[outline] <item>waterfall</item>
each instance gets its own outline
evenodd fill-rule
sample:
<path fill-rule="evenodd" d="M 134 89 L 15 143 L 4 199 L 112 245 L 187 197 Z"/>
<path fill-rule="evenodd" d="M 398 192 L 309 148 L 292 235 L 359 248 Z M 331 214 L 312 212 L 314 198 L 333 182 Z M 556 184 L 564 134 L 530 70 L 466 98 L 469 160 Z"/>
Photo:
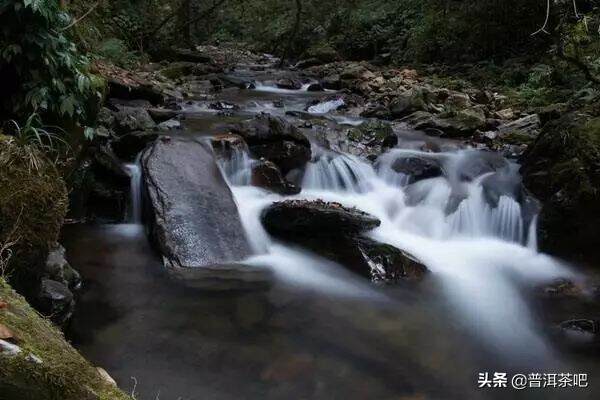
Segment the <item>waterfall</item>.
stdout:
<path fill-rule="evenodd" d="M 371 167 L 363 161 L 354 156 L 343 154 L 338 154 L 331 152 L 327 152 L 317 157 L 316 161 L 308 163 L 302 183 L 302 187 L 310 189 L 320 189 L 338 191 L 363 192 L 369 189 L 370 182 L 375 176 Z"/>
<path fill-rule="evenodd" d="M 252 177 L 252 169 L 254 162 L 248 153 L 248 149 L 235 146 L 225 148 L 217 149 L 216 148 L 217 162 L 224 176 L 230 185 L 241 186 L 250 185 Z"/>
<path fill-rule="evenodd" d="M 307 111 L 311 114 L 317 114 L 315 115 L 325 114 L 332 111 L 336 110 L 345 104 L 344 100 L 341 98 L 328 101 L 319 103 L 315 105 L 309 107 Z"/>
<path fill-rule="evenodd" d="M 141 224 L 142 220 L 142 182 L 142 176 L 139 156 L 134 163 L 130 163 L 124 164 L 125 169 L 127 170 L 130 177 L 130 199 L 127 222 L 135 224 Z"/>
<path fill-rule="evenodd" d="M 453 151 L 435 154 L 409 150 L 394 150 L 380 158 L 375 165 L 351 155 L 332 152 L 318 147 L 313 149 L 314 158 L 305 168 L 301 193 L 292 198 L 332 201 L 370 213 L 381 220 L 381 226 L 370 233 L 372 238 L 407 251 L 419 259 L 442 281 L 448 300 L 462 319 L 468 321 L 483 341 L 512 353 L 543 357 L 549 356 L 544 339 L 539 336 L 514 280 L 519 279 L 529 282 L 572 276 L 567 269 L 551 258 L 537 252 L 535 245 L 535 218 L 525 217 L 521 200 L 514 192 L 520 181 L 518 170 L 503 159 L 497 160 L 488 153 L 476 151 Z M 252 161 L 245 152 L 220 163 L 232 187 L 244 226 L 257 255 L 248 263 L 272 267 L 281 278 L 339 295 L 365 297 L 370 289 L 358 288 L 334 281 L 348 279 L 338 271 L 335 279 L 325 274 L 331 263 L 295 247 L 288 247 L 270 239 L 260 222 L 261 211 L 274 201 L 282 201 L 284 197 L 248 186 L 248 171 Z M 442 174 L 410 183 L 407 174 L 396 175 L 391 166 L 395 156 L 407 156 L 434 159 L 441 168 Z"/>

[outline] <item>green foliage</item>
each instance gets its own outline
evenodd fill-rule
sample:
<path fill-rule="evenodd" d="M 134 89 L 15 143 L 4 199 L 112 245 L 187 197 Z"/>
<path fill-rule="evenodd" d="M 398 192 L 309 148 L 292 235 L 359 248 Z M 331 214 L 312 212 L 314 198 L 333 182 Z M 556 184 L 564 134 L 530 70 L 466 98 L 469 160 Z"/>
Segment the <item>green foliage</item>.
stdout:
<path fill-rule="evenodd" d="M 94 119 L 94 109 L 101 97 L 100 89 L 104 83 L 100 79 L 89 72 L 87 59 L 78 53 L 75 45 L 67 35 L 67 28 L 71 20 L 67 14 L 59 9 L 58 1 L 34 0 L 5 0 L 0 7 L 1 22 L 0 83 L 3 89 L 3 96 L 0 103 L 0 118 L 6 120 L 11 119 L 23 121 L 35 113 L 47 121 L 64 126 L 86 125 Z"/>

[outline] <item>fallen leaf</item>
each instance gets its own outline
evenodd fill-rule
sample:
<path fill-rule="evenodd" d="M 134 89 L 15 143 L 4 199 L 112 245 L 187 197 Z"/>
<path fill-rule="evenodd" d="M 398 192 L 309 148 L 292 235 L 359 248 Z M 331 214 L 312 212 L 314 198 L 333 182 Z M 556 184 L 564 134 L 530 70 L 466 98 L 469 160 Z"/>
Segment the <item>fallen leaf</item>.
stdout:
<path fill-rule="evenodd" d="M 4 302 L 5 301 L 0 300 L 0 310 L 8 308 L 8 303 Z"/>
<path fill-rule="evenodd" d="M 14 335 L 12 331 L 7 327 L 4 325 L 0 323 L 0 339 L 5 340 L 14 339 Z"/>

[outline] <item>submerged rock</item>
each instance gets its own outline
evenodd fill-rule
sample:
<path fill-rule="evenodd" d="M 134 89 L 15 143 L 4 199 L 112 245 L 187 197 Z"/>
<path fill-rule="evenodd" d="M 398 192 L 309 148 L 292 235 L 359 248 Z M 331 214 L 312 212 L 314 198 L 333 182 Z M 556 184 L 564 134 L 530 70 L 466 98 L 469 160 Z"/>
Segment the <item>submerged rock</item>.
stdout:
<path fill-rule="evenodd" d="M 241 261 L 250 255 L 251 251 L 231 192 L 222 176 L 211 151 L 198 142 L 178 140 L 158 141 L 142 155 L 143 174 L 151 207 L 151 236 L 163 256 L 164 263 L 174 276 L 185 280 L 193 286 L 211 289 L 222 289 L 263 287 L 268 276 L 263 270 L 243 265 Z"/>

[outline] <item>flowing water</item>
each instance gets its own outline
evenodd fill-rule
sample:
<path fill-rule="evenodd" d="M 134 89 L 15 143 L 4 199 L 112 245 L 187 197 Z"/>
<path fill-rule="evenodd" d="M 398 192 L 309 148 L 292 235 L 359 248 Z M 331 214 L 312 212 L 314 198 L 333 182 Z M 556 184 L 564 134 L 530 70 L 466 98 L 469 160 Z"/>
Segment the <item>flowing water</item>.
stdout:
<path fill-rule="evenodd" d="M 128 165 L 133 180 L 131 225 L 70 227 L 64 237 L 72 264 L 82 271 L 86 283 L 72 327 L 72 338 L 81 351 L 115 377 L 122 388 L 135 390 L 138 399 L 382 399 L 595 398 L 593 388 L 516 391 L 509 389 L 477 389 L 478 372 L 536 373 L 549 372 L 587 373 L 597 378 L 599 370 L 584 357 L 570 356 L 551 343 L 546 323 L 537 313 L 532 289 L 556 278 L 578 278 L 564 263 L 536 251 L 537 204 L 522 191 L 517 165 L 491 153 L 465 148 L 460 144 L 437 143 L 442 152 L 423 152 L 415 142 L 433 140 L 411 132 L 373 165 L 355 156 L 325 149 L 313 139 L 313 158 L 302 177 L 302 193 L 291 198 L 331 200 L 369 212 L 381 219 L 381 226 L 369 233 L 372 238 L 408 251 L 428 266 L 432 275 L 418 286 L 376 286 L 346 271 L 343 267 L 297 247 L 273 241 L 260 225 L 260 213 L 267 205 L 284 198 L 249 185 L 253 161 L 246 151 L 240 151 L 229 160 L 218 160 L 235 197 L 246 232 L 255 254 L 247 263 L 272 268 L 277 278 L 273 288 L 263 293 L 212 293 L 189 289 L 165 278 L 160 261 L 148 245 L 141 222 L 139 166 Z M 256 90 L 237 90 L 222 94 L 223 99 L 242 106 L 233 116 L 217 116 L 201 101 L 188 106 L 187 131 L 218 132 L 220 122 L 247 118 L 256 112 L 265 111 L 280 115 L 301 109 L 318 94 L 278 89 L 259 83 Z M 394 171 L 395 161 L 412 156 L 430 160 L 440 167 L 441 175 L 411 183 L 410 176 Z M 308 113 L 329 114 L 344 102 L 331 100 L 309 107 Z M 341 124 L 357 119 L 338 113 L 323 116 L 330 122 Z"/>

